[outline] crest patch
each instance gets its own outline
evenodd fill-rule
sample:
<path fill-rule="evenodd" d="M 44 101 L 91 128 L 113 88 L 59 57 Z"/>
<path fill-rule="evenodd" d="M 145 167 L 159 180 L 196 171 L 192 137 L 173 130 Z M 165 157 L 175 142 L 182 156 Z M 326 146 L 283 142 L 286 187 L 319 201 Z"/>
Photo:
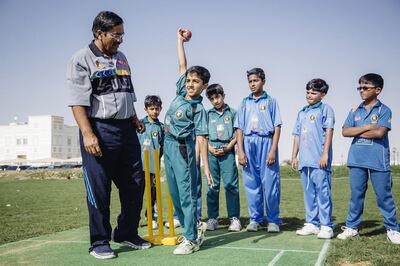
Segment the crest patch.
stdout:
<path fill-rule="evenodd" d="M 313 115 L 309 115 L 311 116 L 309 117 L 312 122 L 314 122 L 316 119 L 315 115 L 311 114 Z"/>
<path fill-rule="evenodd" d="M 224 119 L 225 123 L 230 123 L 231 119 L 231 117 L 230 116 L 226 116 Z"/>
<path fill-rule="evenodd" d="M 159 137 L 158 136 L 158 132 L 157 131 L 153 131 L 152 133 L 152 137 L 155 138 Z"/>
<path fill-rule="evenodd" d="M 371 116 L 371 122 L 373 123 L 377 123 L 378 119 L 378 115 L 375 114 Z"/>
<path fill-rule="evenodd" d="M 175 117 L 179 119 L 182 117 L 182 113 L 179 109 L 175 114 Z"/>
<path fill-rule="evenodd" d="M 261 112 L 265 111 L 266 110 L 266 106 L 265 105 L 261 105 L 259 108 Z"/>

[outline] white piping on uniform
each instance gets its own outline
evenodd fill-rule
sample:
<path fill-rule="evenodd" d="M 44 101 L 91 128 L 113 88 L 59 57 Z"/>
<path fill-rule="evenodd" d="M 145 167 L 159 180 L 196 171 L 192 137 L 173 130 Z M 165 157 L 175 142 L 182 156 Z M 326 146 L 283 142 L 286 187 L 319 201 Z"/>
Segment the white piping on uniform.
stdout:
<path fill-rule="evenodd" d="M 105 120 L 106 116 L 105 105 L 104 101 L 104 97 L 102 94 L 101 98 L 103 106 L 103 117 Z"/>
<path fill-rule="evenodd" d="M 310 180 L 310 167 L 307 167 L 307 182 L 306 191 L 307 191 L 309 186 Z"/>
<path fill-rule="evenodd" d="M 124 118 L 127 118 L 128 110 L 128 106 L 126 105 L 128 105 L 127 101 L 127 97 L 124 97 L 125 101 L 125 114 Z"/>

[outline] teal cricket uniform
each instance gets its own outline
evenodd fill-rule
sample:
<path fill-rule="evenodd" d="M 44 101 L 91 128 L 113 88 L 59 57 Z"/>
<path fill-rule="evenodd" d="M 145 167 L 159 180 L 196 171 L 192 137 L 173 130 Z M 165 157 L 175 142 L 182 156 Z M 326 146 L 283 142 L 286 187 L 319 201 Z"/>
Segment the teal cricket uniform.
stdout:
<path fill-rule="evenodd" d="M 197 174 L 195 152 L 195 145 L 194 136 L 205 136 L 208 134 L 207 125 L 207 114 L 201 102 L 203 97 L 189 101 L 185 99 L 186 91 L 185 85 L 186 81 L 186 77 L 182 74 L 177 83 L 177 96 L 172 102 L 166 114 L 165 121 L 164 160 L 166 173 L 171 196 L 177 216 L 183 228 L 183 236 L 187 239 L 192 241 L 197 239 Z"/>
<path fill-rule="evenodd" d="M 154 154 L 154 150 L 159 150 L 160 159 L 164 150 L 162 149 L 164 138 L 164 127 L 162 123 L 158 119 L 152 122 L 149 121 L 148 116 L 147 116 L 142 119 L 146 130 L 142 134 L 138 134 L 142 152 L 143 171 L 145 171 L 144 158 L 144 151 L 146 148 L 149 152 L 149 158 L 151 186 L 151 200 L 153 208 L 152 209 L 152 213 L 153 219 L 157 217 L 156 193 L 155 178 L 155 171 Z M 146 211 L 146 218 L 147 216 L 147 209 Z"/>
<path fill-rule="evenodd" d="M 142 162 L 144 162 L 144 152 L 143 154 L 144 149 L 149 149 L 150 165 L 150 173 L 155 174 L 154 157 L 153 150 L 159 150 L 160 158 L 163 152 L 162 147 L 164 139 L 164 127 L 162 123 L 158 119 L 153 122 L 150 122 L 147 116 L 141 120 L 144 124 L 146 130 L 142 134 L 138 134 L 139 140 L 141 145 L 142 153 Z M 143 164 L 143 171 L 145 170 Z"/>
<path fill-rule="evenodd" d="M 219 194 L 221 177 L 223 181 L 226 198 L 228 217 L 230 218 L 235 217 L 240 218 L 240 204 L 239 199 L 238 176 L 234 148 L 230 152 L 218 157 L 209 152 L 208 156 L 210 169 L 214 182 L 212 189 L 209 185 L 207 192 L 207 206 L 208 218 L 212 218 L 216 219 L 219 215 Z M 233 127 L 236 116 L 236 112 L 225 103 L 222 113 L 217 112 L 217 111 L 214 107 L 208 111 L 208 133 L 209 145 L 215 148 L 221 148 L 228 145 L 234 136 L 234 127 Z"/>

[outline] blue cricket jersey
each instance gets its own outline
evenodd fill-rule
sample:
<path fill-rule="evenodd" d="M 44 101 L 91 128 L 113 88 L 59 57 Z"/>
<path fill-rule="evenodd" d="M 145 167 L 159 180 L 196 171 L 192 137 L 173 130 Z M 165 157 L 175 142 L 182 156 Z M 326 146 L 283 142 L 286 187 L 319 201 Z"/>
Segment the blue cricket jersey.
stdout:
<path fill-rule="evenodd" d="M 319 164 L 324 148 L 326 137 L 326 129 L 334 128 L 335 118 L 333 109 L 328 105 L 321 102 L 310 106 L 305 107 L 299 111 L 295 125 L 292 134 L 299 137 L 299 171 L 304 167 L 320 168 Z M 326 170 L 331 171 L 332 155 L 332 144 L 328 154 L 328 164 Z"/>
<path fill-rule="evenodd" d="M 235 122 L 235 128 L 238 128 L 242 130 L 244 135 L 247 136 L 255 134 L 262 137 L 271 137 L 274 133 L 275 127 L 281 126 L 282 122 L 278 104 L 276 100 L 263 91 L 262 95 L 257 99 L 253 98 L 253 94 L 251 94 L 243 100 L 239 108 Z"/>
<path fill-rule="evenodd" d="M 388 133 L 382 138 L 370 139 L 358 137 L 354 138 L 349 150 L 347 162 L 347 166 L 359 167 L 372 169 L 378 171 L 390 171 L 390 154 Z M 357 108 L 350 111 L 343 126 L 344 128 L 351 127 L 357 127 L 373 123 L 376 123 L 378 128 L 381 127 L 385 127 L 389 130 L 391 130 L 391 121 L 392 113 L 389 107 L 385 105 L 378 100 L 368 113 L 364 106 L 364 102 L 360 104 Z"/>

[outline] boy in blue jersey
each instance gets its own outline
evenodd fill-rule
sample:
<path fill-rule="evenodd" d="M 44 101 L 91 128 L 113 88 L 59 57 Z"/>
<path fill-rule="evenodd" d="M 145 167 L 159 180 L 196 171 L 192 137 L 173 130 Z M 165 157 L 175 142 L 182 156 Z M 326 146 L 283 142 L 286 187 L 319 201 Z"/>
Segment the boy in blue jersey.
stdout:
<path fill-rule="evenodd" d="M 378 207 L 384 219 L 384 225 L 387 230 L 387 237 L 393 244 L 400 244 L 400 235 L 396 217 L 396 208 L 392 193 L 392 181 L 390 169 L 390 156 L 388 132 L 391 128 L 391 119 L 392 115 L 391 110 L 377 99 L 383 88 L 384 80 L 380 75 L 374 73 L 370 73 L 360 77 L 358 90 L 363 101 L 360 105 L 351 110 L 343 126 L 342 133 L 344 137 L 354 137 L 350 147 L 347 161 L 347 165 L 349 169 L 351 194 L 350 200 L 350 204 L 345 226 L 342 227 L 343 232 L 336 237 L 342 240 L 354 237 L 359 235 L 358 228 L 361 222 L 361 217 L 363 212 L 365 195 L 369 176 L 375 192 Z"/>
<path fill-rule="evenodd" d="M 208 147 L 209 153 L 209 164 L 214 183 L 214 187 L 209 187 L 207 191 L 207 209 L 208 215 L 207 230 L 214 230 L 218 228 L 219 204 L 219 194 L 221 177 L 224 183 L 228 217 L 231 221 L 228 231 L 241 231 L 241 224 L 239 219 L 240 215 L 240 209 L 237 166 L 236 167 L 235 152 L 234 147 L 236 143 L 236 138 L 233 125 L 237 113 L 228 105 L 224 103 L 225 94 L 223 88 L 220 84 L 211 84 L 206 91 L 206 95 L 214 107 L 208 111 L 208 137 L 209 143 Z"/>
<path fill-rule="evenodd" d="M 159 150 L 160 159 L 163 153 L 164 127 L 162 123 L 157 119 L 162 109 L 162 102 L 159 96 L 153 95 L 147 95 L 144 102 L 145 107 L 144 109 L 147 114 L 147 116 L 142 119 L 142 121 L 145 127 L 145 132 L 138 134 L 139 140 L 141 145 L 142 153 L 142 162 L 144 162 L 143 151 L 148 149 L 149 153 L 151 187 L 152 211 L 152 218 L 153 216 L 152 225 L 153 229 L 157 229 L 158 225 L 156 221 L 157 214 L 156 203 L 156 195 L 155 176 L 154 159 L 153 150 Z M 143 171 L 145 170 L 143 163 Z M 147 216 L 147 209 L 146 211 L 146 218 Z"/>
<path fill-rule="evenodd" d="M 264 219 L 264 198 L 266 207 L 266 215 L 268 223 L 268 232 L 279 232 L 279 224 L 281 224 L 281 220 L 279 216 L 280 192 L 280 173 L 278 155 L 278 145 L 282 123 L 278 106 L 277 101 L 273 98 L 264 90 L 265 80 L 265 72 L 260 68 L 254 68 L 247 72 L 248 83 L 252 93 L 242 101 L 235 124 L 237 131 L 238 157 L 240 163 L 243 167 L 243 180 L 248 202 L 248 209 L 250 217 L 250 222 L 247 227 L 247 231 L 257 231 Z"/>
<path fill-rule="evenodd" d="M 204 239 L 205 223 L 200 223 L 199 232 L 197 230 L 197 175 L 195 149 L 195 145 L 196 139 L 199 143 L 199 149 L 204 165 L 204 172 L 208 179 L 209 184 L 213 183 L 208 164 L 208 145 L 206 136 L 208 135 L 207 124 L 207 115 L 201 102 L 202 101 L 201 92 L 207 87 L 210 76 L 209 71 L 203 67 L 199 66 L 194 66 L 187 69 L 186 57 L 183 44 L 189 40 L 183 36 L 187 36 L 188 29 L 179 29 L 177 34 L 178 40 L 178 52 L 179 72 L 181 75 L 177 83 L 176 97 L 172 102 L 166 114 L 165 121 L 164 159 L 167 178 L 170 192 L 174 207 L 183 228 L 183 235 L 184 239 L 180 245 L 172 252 L 177 255 L 183 255 L 192 253 L 198 251 Z"/>
<path fill-rule="evenodd" d="M 306 222 L 302 228 L 296 231 L 296 235 L 309 235 L 316 234 L 318 238 L 327 239 L 333 238 L 331 183 L 332 143 L 334 124 L 335 120 L 333 110 L 329 105 L 322 103 L 322 100 L 327 93 L 329 88 L 328 84 L 322 79 L 313 79 L 306 84 L 306 98 L 308 105 L 301 109 L 297 117 L 296 123 L 293 130 L 294 139 L 291 165 L 293 170 L 300 170 L 302 184 L 304 193 L 304 202 L 306 213 Z M 296 159 L 299 153 L 299 160 Z"/>

